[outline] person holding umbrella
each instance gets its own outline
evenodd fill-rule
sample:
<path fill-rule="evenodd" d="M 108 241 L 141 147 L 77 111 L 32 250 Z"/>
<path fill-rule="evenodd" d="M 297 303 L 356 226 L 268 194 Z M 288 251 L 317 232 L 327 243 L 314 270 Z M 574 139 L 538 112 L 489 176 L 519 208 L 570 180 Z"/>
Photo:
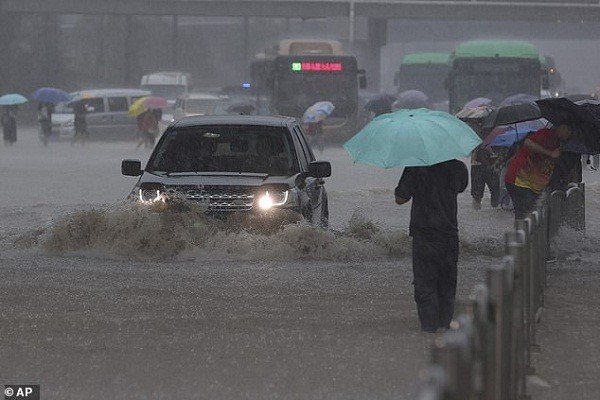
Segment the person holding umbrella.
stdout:
<path fill-rule="evenodd" d="M 162 109 L 168 106 L 167 100 L 158 96 L 147 96 L 139 99 L 132 103 L 128 111 L 128 115 L 136 118 L 137 124 L 137 128 L 140 140 L 136 148 L 139 148 L 143 143 L 145 148 L 151 148 L 154 144 L 156 136 L 159 132 L 158 125 L 162 115 Z"/>
<path fill-rule="evenodd" d="M 307 109 L 303 115 L 302 120 L 305 125 L 306 123 L 306 130 L 307 138 L 311 147 L 315 147 L 322 153 L 324 149 L 323 130 L 323 122 L 333 111 L 336 107 L 330 102 L 326 101 L 322 101 L 314 104 Z"/>
<path fill-rule="evenodd" d="M 89 133 L 87 129 L 87 123 L 86 119 L 87 109 L 86 105 L 84 101 L 78 101 L 73 104 L 74 116 L 74 129 L 75 131 L 72 144 L 73 143 L 74 145 L 77 141 L 81 141 L 82 145 L 84 145 L 86 140 L 89 140 Z"/>
<path fill-rule="evenodd" d="M 556 161 L 561 155 L 561 144 L 569 139 L 571 135 L 571 130 L 568 125 L 562 124 L 555 127 L 540 129 L 524 140 L 523 144 L 508 163 L 505 178 L 505 184 L 514 206 L 515 219 L 522 219 L 532 210 L 539 195 L 548 185 L 555 167 Z"/>
<path fill-rule="evenodd" d="M 426 167 L 406 167 L 395 190 L 395 201 L 400 206 L 412 199 L 409 233 L 412 238 L 412 251 L 414 282 L 414 296 L 422 331 L 432 333 L 449 328 L 453 316 L 457 282 L 457 267 L 459 251 L 457 212 L 457 196 L 465 190 L 468 184 L 468 171 L 463 162 L 454 159 Z"/>
<path fill-rule="evenodd" d="M 456 158 L 466 157 L 482 141 L 475 132 L 466 124 L 448 113 L 421 108 L 401 110 L 376 118 L 343 146 L 355 162 L 387 168 L 404 166 L 404 170 L 395 191 L 395 200 L 400 206 L 412 200 L 409 233 L 412 237 L 414 288 L 414 297 L 422 331 L 433 333 L 448 328 L 453 316 L 457 281 L 457 267 L 459 248 L 457 214 L 457 195 L 465 190 L 468 184 L 468 172 L 466 166 Z"/>
<path fill-rule="evenodd" d="M 15 105 L 11 105 L 7 106 L 3 106 L 2 110 L 1 121 L 3 129 L 3 136 L 4 142 L 6 146 L 12 146 L 17 140 L 17 122 L 16 124 L 17 106 Z"/>
<path fill-rule="evenodd" d="M 48 87 L 43 87 L 36 90 L 32 95 L 33 98 L 39 101 L 38 108 L 38 121 L 40 125 L 44 146 L 46 146 L 52 132 L 52 114 L 54 111 L 54 104 L 62 102 L 70 102 L 72 99 L 69 94 L 60 89 Z"/>
<path fill-rule="evenodd" d="M 3 138 L 6 146 L 12 146 L 17 140 L 17 123 L 16 119 L 18 110 L 18 105 L 26 103 L 27 99 L 23 96 L 15 93 L 0 95 L 0 104 L 2 107 L 2 114 L 0 117 L 3 129 Z"/>
<path fill-rule="evenodd" d="M 43 141 L 44 146 L 46 146 L 50 138 L 52 131 L 52 114 L 54 111 L 54 104 L 49 102 L 40 102 L 38 105 L 38 121 L 40 125 Z"/>

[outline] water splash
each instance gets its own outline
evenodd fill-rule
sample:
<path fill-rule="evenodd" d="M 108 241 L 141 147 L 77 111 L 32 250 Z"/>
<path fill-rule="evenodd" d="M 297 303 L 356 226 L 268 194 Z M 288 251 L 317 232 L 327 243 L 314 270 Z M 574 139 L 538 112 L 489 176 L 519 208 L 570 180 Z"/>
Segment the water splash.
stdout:
<path fill-rule="evenodd" d="M 44 228 L 38 228 L 21 235 L 15 242 L 17 246 L 38 248 L 45 252 L 57 254 L 75 254 L 93 257 L 144 260 L 158 260 L 184 258 L 208 259 L 273 260 L 308 259 L 343 261 L 353 261 L 408 257 L 411 253 L 411 240 L 404 229 L 391 230 L 382 227 L 356 210 L 341 230 L 324 230 L 306 223 L 294 212 L 281 212 L 260 216 L 248 213 L 233 214 L 226 221 L 205 216 L 204 209 L 183 203 L 167 206 L 159 204 L 148 206 L 126 203 L 76 212 L 60 217 Z M 502 244 L 499 238 L 483 237 L 465 237 L 461 236 L 461 252 L 468 254 L 498 256 L 502 254 Z"/>

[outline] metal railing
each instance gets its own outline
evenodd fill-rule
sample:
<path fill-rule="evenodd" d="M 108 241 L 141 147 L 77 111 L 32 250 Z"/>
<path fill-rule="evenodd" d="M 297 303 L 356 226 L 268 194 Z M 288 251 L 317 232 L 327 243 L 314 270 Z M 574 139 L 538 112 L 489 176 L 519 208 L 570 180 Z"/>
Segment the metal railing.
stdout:
<path fill-rule="evenodd" d="M 546 265 L 554 257 L 549 240 L 558 234 L 560 227 L 565 225 L 577 230 L 585 231 L 585 193 L 583 184 L 571 184 L 566 191 L 556 191 L 550 194 L 545 193 L 540 196 L 534 210 L 521 220 L 516 220 L 514 229 L 505 233 L 505 254 L 501 262 L 486 269 L 486 283 L 476 286 L 463 314 L 459 315 L 451 324 L 451 328 L 436 340 L 432 353 L 432 362 L 424 372 L 419 396 L 419 400 L 464 400 L 468 399 L 503 400 L 526 398 L 526 376 L 535 373 L 530 354 L 539 350 L 536 334 L 536 325 L 540 320 L 544 302 L 544 289 L 546 285 Z"/>

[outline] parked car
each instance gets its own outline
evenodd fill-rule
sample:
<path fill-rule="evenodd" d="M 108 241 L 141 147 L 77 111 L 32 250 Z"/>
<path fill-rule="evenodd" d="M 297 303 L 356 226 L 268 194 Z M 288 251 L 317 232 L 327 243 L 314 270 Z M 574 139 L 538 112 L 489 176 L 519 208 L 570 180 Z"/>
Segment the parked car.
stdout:
<path fill-rule="evenodd" d="M 128 115 L 129 105 L 141 97 L 150 95 L 150 92 L 137 89 L 95 89 L 71 93 L 71 97 L 84 99 L 87 111 L 86 117 L 87 129 L 90 135 L 90 140 L 135 140 L 136 119 Z M 59 139 L 72 139 L 74 135 L 74 116 L 72 107 L 68 104 L 60 103 L 55 106 L 55 111 L 52 115 L 52 137 Z M 41 132 L 39 132 L 40 138 L 42 140 Z"/>
<path fill-rule="evenodd" d="M 323 178 L 331 176 L 331 164 L 325 161 L 316 161 L 300 125 L 295 118 L 237 115 L 187 117 L 170 125 L 160 139 L 143 171 L 139 160 L 122 160 L 122 174 L 129 176 L 140 176 L 129 197 L 145 204 L 181 199 L 205 206 L 207 213 L 224 217 L 233 212 L 269 213 L 278 210 L 294 210 L 310 222 L 327 226 L 329 216 L 328 201 Z"/>

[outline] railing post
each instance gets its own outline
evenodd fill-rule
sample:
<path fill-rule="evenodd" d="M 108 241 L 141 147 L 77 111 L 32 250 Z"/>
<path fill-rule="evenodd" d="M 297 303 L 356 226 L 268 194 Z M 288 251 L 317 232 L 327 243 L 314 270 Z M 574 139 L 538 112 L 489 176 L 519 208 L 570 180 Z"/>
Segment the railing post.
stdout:
<path fill-rule="evenodd" d="M 439 365 L 429 365 L 421 374 L 421 384 L 419 389 L 418 400 L 444 400 L 448 398 L 446 389 L 447 385 L 446 372 L 445 374 L 444 368 Z"/>
<path fill-rule="evenodd" d="M 549 237 L 552 238 L 557 235 L 560 227 L 565 221 L 565 209 L 566 195 L 564 191 L 559 190 L 551 192 L 549 203 L 550 203 L 549 218 Z"/>
<path fill-rule="evenodd" d="M 515 225 L 516 230 L 524 233 L 523 249 L 522 250 L 524 256 L 522 261 L 523 279 L 523 283 L 524 319 L 525 323 L 524 332 L 526 352 L 525 355 L 525 373 L 529 375 L 535 374 L 535 370 L 532 366 L 531 361 L 531 350 L 535 347 L 534 330 L 534 322 L 532 303 L 532 273 L 531 244 L 531 219 L 527 218 L 526 219 L 516 220 Z"/>
<path fill-rule="evenodd" d="M 474 369 L 479 380 L 474 383 L 475 389 L 479 395 L 479 398 L 489 400 L 496 400 L 495 393 L 494 354 L 494 334 L 492 316 L 490 312 L 489 290 L 486 285 L 481 284 L 476 286 L 472 297 L 475 352 L 474 358 L 475 362 Z"/>
<path fill-rule="evenodd" d="M 505 256 L 501 266 L 493 266 L 487 269 L 487 282 L 490 292 L 490 299 L 494 311 L 495 335 L 494 362 L 495 376 L 494 380 L 495 386 L 495 399 L 502 400 L 509 398 L 510 390 L 510 368 L 511 362 L 510 355 L 510 337 L 512 329 L 511 319 L 512 305 L 510 301 L 510 292 L 512 291 L 513 271 L 513 261 L 511 257 Z"/>
<path fill-rule="evenodd" d="M 573 229 L 577 231 L 585 232 L 585 200 L 584 183 L 576 184 L 573 183 L 566 193 L 566 224 Z"/>
<path fill-rule="evenodd" d="M 527 256 L 525 249 L 526 233 L 522 229 L 506 233 L 506 253 L 514 259 L 514 300 L 513 313 L 514 328 L 513 326 L 514 338 L 513 342 L 515 358 L 514 363 L 513 379 L 515 390 L 515 397 L 522 398 L 526 397 L 526 383 L 525 376 L 527 372 L 527 360 L 530 360 L 529 351 L 529 334 L 526 321 L 525 312 L 526 294 L 525 285 L 525 265 Z"/>
<path fill-rule="evenodd" d="M 436 342 L 433 352 L 433 362 L 443 368 L 446 374 L 446 387 L 448 398 L 454 400 L 469 399 L 471 391 L 471 373 L 470 369 L 471 365 L 469 344 L 469 339 L 466 331 L 459 331 L 449 330 L 440 338 Z"/>

